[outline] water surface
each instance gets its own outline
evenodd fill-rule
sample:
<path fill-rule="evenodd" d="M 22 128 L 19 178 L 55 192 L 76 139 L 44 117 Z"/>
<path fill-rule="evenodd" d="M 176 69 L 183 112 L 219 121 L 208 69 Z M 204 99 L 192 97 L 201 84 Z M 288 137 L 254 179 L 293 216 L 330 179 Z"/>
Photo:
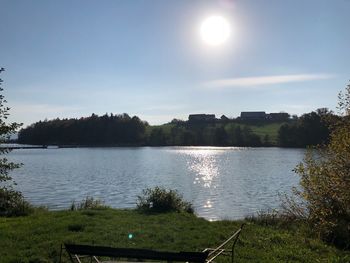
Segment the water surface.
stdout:
<path fill-rule="evenodd" d="M 27 149 L 13 150 L 9 155 L 9 159 L 25 164 L 20 168 L 10 173 L 18 184 L 17 188 L 35 205 L 44 205 L 52 209 L 67 209 L 72 202 L 81 200 L 87 196 L 103 199 L 107 205 L 118 208 L 135 208 L 137 197 L 144 189 L 156 186 L 162 186 L 173 189 L 177 189 L 187 200 L 193 203 L 197 215 L 210 220 L 225 219 L 235 219 L 264 210 L 278 207 L 280 203 L 278 194 L 284 192 L 289 193 L 292 186 L 298 185 L 299 177 L 291 170 L 303 159 L 304 149 L 263 148 L 210 147 L 135 147 L 131 148 L 76 148 L 54 149 Z"/>

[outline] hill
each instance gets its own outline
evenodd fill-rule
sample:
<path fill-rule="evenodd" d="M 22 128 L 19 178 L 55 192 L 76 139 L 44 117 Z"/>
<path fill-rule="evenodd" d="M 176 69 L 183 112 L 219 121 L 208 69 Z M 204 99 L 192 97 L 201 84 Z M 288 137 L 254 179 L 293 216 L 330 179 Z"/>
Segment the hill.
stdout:
<path fill-rule="evenodd" d="M 188 121 L 174 120 L 167 124 L 152 126 L 136 116 L 131 117 L 127 114 L 115 115 L 111 114 L 100 116 L 93 114 L 89 117 L 84 117 L 77 119 L 59 119 L 39 121 L 21 130 L 18 137 L 18 143 L 38 145 L 55 145 L 68 147 L 85 146 L 91 147 L 97 146 L 216 146 L 260 147 L 264 146 L 293 147 L 303 147 L 325 143 L 329 140 L 330 126 L 338 116 L 334 115 L 326 109 L 320 109 L 316 111 L 305 114 L 300 117 L 288 118 L 283 120 L 269 119 L 245 119 L 240 118 L 230 119 L 224 116 L 217 120 L 214 115 L 207 115 L 203 114 L 191 115 Z"/>

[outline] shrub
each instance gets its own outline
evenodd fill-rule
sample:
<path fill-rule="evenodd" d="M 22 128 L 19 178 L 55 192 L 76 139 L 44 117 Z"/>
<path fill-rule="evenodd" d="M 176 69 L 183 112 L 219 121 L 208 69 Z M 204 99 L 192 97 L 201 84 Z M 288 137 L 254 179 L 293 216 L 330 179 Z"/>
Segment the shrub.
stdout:
<path fill-rule="evenodd" d="M 86 198 L 81 201 L 82 202 L 75 203 L 75 201 L 73 201 L 70 207 L 70 210 L 73 211 L 80 210 L 99 209 L 105 209 L 109 207 L 105 205 L 103 201 L 96 199 L 95 199 L 92 197 L 86 197 Z"/>
<path fill-rule="evenodd" d="M 295 206 L 290 206 L 290 211 L 295 211 L 304 213 L 313 229 L 319 234 L 322 239 L 344 247 L 350 248 L 350 145 L 350 85 L 347 86 L 346 93 L 340 99 L 339 108 L 343 111 L 343 115 L 332 127 L 331 137 L 328 145 L 322 148 L 318 147 L 316 152 L 311 150 L 306 153 L 303 163 L 299 164 L 295 170 L 300 176 L 300 189 L 294 189 L 295 195 L 302 201 L 299 206 L 294 202 L 289 202 Z"/>
<path fill-rule="evenodd" d="M 164 188 L 158 187 L 154 187 L 156 188 L 143 190 L 143 196 L 138 196 L 137 207 L 138 210 L 148 212 L 155 212 L 157 213 L 170 212 L 174 211 L 179 212 L 184 211 L 190 213 L 194 213 L 194 210 L 190 202 L 184 201 L 182 196 L 175 190 L 168 190 Z"/>
<path fill-rule="evenodd" d="M 30 214 L 35 209 L 26 201 L 25 201 L 21 193 L 20 192 L 9 189 L 1 188 L 0 191 L 0 216 L 21 216 Z"/>
<path fill-rule="evenodd" d="M 10 150 L 4 147 L 0 147 L 0 216 L 16 216 L 25 215 L 29 213 L 33 210 L 29 204 L 29 203 L 24 200 L 23 196 L 20 192 L 13 189 L 13 185 L 15 185 L 15 183 L 9 174 L 13 170 L 20 167 L 20 164 L 14 163 L 10 161 L 4 156 L 10 152 Z M 0 78 L 0 144 L 4 142 L 10 135 L 15 133 L 17 129 L 22 125 L 18 123 L 9 123 L 7 119 L 9 115 L 10 108 L 6 106 L 7 101 L 5 99 L 4 95 L 1 94 L 3 90 L 1 86 L 3 81 Z M 0 73 L 4 71 L 4 68 L 0 68 Z"/>

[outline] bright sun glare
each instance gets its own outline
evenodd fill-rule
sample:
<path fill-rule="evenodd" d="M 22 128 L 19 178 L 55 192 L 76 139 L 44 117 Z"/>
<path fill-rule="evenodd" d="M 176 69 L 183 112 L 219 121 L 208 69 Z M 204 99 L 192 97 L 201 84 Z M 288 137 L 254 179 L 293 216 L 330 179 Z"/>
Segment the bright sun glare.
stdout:
<path fill-rule="evenodd" d="M 202 23 L 200 29 L 200 34 L 202 38 L 205 43 L 210 45 L 215 46 L 222 44 L 229 38 L 231 31 L 229 22 L 224 18 L 221 16 L 213 16 L 206 18 Z"/>

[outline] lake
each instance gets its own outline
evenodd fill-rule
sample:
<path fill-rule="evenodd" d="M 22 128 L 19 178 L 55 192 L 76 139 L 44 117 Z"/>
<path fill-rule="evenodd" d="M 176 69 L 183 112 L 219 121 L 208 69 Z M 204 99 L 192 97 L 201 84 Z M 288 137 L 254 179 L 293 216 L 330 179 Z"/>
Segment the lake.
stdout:
<path fill-rule="evenodd" d="M 262 210 L 277 208 L 280 204 L 279 193 L 290 193 L 292 187 L 298 185 L 299 177 L 291 170 L 303 159 L 304 149 L 267 148 L 211 147 L 131 147 L 129 148 L 69 148 L 49 149 L 22 149 L 14 150 L 8 155 L 11 161 L 23 163 L 22 167 L 10 173 L 18 184 L 17 187 L 32 204 L 39 205 L 46 205 L 50 210 L 67 209 L 73 201 L 79 201 L 88 196 L 101 199 L 108 205 L 117 208 L 132 208 L 136 206 L 137 196 L 141 194 L 143 189 L 156 186 L 162 186 L 172 189 L 176 189 L 189 201 L 194 205 L 196 214 L 209 220 L 228 219 L 238 219 Z"/>

